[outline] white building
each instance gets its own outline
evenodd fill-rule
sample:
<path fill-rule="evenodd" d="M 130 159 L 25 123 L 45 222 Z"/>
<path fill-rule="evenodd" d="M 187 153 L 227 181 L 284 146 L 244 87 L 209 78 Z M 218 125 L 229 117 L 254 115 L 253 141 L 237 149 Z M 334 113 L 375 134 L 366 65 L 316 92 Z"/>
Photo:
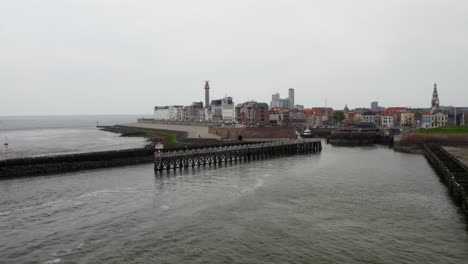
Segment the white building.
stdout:
<path fill-rule="evenodd" d="M 154 119 L 157 120 L 174 120 L 181 121 L 185 120 L 185 108 L 182 106 L 175 105 L 171 106 L 156 106 L 154 109 Z"/>
<path fill-rule="evenodd" d="M 443 113 L 439 113 L 441 112 L 434 114 L 423 114 L 422 119 L 422 128 L 433 128 L 447 126 L 448 119 L 448 115 Z"/>
<path fill-rule="evenodd" d="M 379 117 L 380 116 L 375 113 L 370 111 L 366 111 L 368 112 L 364 112 L 361 116 L 361 121 L 366 122 L 371 122 L 378 125 Z"/>
<path fill-rule="evenodd" d="M 280 94 L 278 93 L 272 95 L 272 100 L 270 104 L 270 106 L 271 108 L 275 108 L 280 107 Z"/>
<path fill-rule="evenodd" d="M 392 128 L 394 126 L 394 122 L 393 117 L 392 115 L 383 115 L 382 118 L 382 127 L 388 128 Z"/>
<path fill-rule="evenodd" d="M 168 120 L 169 118 L 169 106 L 157 106 L 155 107 L 154 108 L 154 119 L 157 120 Z"/>
<path fill-rule="evenodd" d="M 226 97 L 222 99 L 222 118 L 224 122 L 231 122 L 235 121 L 235 106 L 232 97 Z"/>

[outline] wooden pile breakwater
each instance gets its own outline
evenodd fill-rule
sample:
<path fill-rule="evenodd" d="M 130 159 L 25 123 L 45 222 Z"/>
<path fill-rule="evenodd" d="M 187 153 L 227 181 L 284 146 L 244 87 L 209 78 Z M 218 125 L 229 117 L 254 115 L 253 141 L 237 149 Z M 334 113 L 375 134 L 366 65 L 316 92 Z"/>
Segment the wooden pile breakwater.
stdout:
<path fill-rule="evenodd" d="M 446 184 L 450 193 L 456 202 L 461 205 L 462 209 L 468 218 L 468 168 L 457 159 L 450 154 L 439 145 L 433 143 L 424 145 L 424 150 L 425 156 L 441 178 Z"/>
<path fill-rule="evenodd" d="M 147 163 L 152 163 L 154 160 L 154 147 L 150 148 L 128 149 L 96 152 L 80 153 L 58 155 L 18 158 L 4 160 L 0 160 L 0 179 L 16 177 L 45 175 L 69 172 L 75 171 L 96 169 Z M 203 144 L 180 145 L 164 149 L 165 152 L 171 151 L 188 150 L 202 148 L 209 146 L 214 147 L 222 147 L 239 144 L 247 145 L 258 143 L 256 142 L 247 142 L 239 143 L 229 142 L 209 145 Z"/>
<path fill-rule="evenodd" d="M 189 150 L 160 153 L 155 153 L 155 159 L 154 170 L 157 172 L 167 171 L 192 167 L 191 168 L 209 165 L 225 164 L 235 162 L 243 162 L 252 161 L 287 155 L 306 153 L 316 153 L 322 150 L 321 140 L 317 139 L 302 139 L 300 140 L 295 140 L 268 142 L 246 145 L 229 146 L 213 148 L 205 148 Z"/>

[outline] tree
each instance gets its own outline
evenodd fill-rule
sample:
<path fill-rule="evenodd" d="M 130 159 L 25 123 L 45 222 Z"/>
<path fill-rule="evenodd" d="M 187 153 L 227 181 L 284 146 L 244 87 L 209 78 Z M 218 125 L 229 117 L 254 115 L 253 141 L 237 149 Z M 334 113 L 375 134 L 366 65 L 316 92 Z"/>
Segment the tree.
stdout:
<path fill-rule="evenodd" d="M 335 123 L 341 123 L 345 118 L 344 111 L 338 110 L 339 111 L 334 111 L 333 114 L 333 119 Z"/>

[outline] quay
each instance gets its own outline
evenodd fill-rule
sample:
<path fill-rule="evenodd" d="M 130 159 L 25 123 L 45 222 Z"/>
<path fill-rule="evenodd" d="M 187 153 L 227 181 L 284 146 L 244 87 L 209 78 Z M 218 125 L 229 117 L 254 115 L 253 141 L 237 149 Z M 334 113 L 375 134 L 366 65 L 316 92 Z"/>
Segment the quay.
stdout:
<path fill-rule="evenodd" d="M 464 213 L 468 217 L 468 169 L 465 165 L 439 145 L 431 143 L 431 144 L 424 144 L 424 155 L 447 186 L 451 195 L 456 203 L 460 205 Z"/>
<path fill-rule="evenodd" d="M 203 148 L 183 151 L 183 150 L 168 152 L 155 153 L 155 159 L 154 168 L 155 172 L 167 171 L 193 167 L 207 166 L 236 162 L 261 160 L 274 157 L 305 153 L 316 153 L 321 151 L 322 147 L 320 139 L 301 139 L 297 140 L 279 141 L 259 143 L 247 145 L 235 145 L 212 148 Z"/>

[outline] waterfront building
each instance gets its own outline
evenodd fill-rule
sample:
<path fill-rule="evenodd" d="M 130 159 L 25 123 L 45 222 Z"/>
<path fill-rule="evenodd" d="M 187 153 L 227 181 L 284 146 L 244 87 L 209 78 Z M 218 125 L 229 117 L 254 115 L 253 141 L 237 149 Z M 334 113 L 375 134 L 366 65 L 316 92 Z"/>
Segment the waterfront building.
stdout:
<path fill-rule="evenodd" d="M 379 125 L 379 116 L 381 116 L 377 113 L 372 111 L 367 111 L 363 113 L 362 113 L 361 117 L 361 121 L 364 122 L 369 122 L 373 123 L 377 125 Z"/>
<path fill-rule="evenodd" d="M 400 125 L 404 127 L 413 127 L 415 124 L 415 113 L 413 112 L 402 112 L 401 114 L 400 121 Z"/>
<path fill-rule="evenodd" d="M 313 107 L 310 109 L 304 109 L 303 112 L 305 113 L 306 117 L 307 123 L 314 127 L 321 126 L 329 125 L 332 119 L 334 110 L 332 109 L 334 108 L 326 107 Z"/>
<path fill-rule="evenodd" d="M 269 110 L 269 122 L 270 124 L 275 126 L 276 125 L 281 126 L 288 125 L 290 120 L 289 117 L 290 117 L 290 113 L 289 109 L 281 108 L 273 108 Z"/>
<path fill-rule="evenodd" d="M 223 116 L 222 114 L 223 112 L 222 99 L 217 99 L 219 100 L 212 100 L 210 104 L 209 119 L 209 121 L 217 122 L 221 122 L 223 120 Z"/>
<path fill-rule="evenodd" d="M 186 119 L 188 121 L 194 121 L 198 122 L 206 120 L 205 119 L 205 110 L 203 106 L 203 102 L 199 101 L 201 102 L 194 102 L 189 106 L 186 107 L 187 111 L 186 110 L 187 114 Z"/>
<path fill-rule="evenodd" d="M 386 128 L 390 128 L 394 127 L 394 125 L 393 116 L 391 114 L 384 112 L 386 113 L 383 113 L 381 118 L 382 122 L 382 127 Z"/>
<path fill-rule="evenodd" d="M 442 112 L 438 112 L 438 113 L 433 114 L 433 126 L 431 127 L 440 127 L 447 126 L 448 122 L 448 115 Z"/>
<path fill-rule="evenodd" d="M 392 115 L 393 119 L 393 122 L 394 126 L 399 126 L 401 122 L 401 113 L 408 111 L 406 107 L 389 107 L 384 111 L 388 114 Z"/>
<path fill-rule="evenodd" d="M 171 120 L 180 121 L 184 120 L 184 115 L 185 111 L 183 106 L 179 105 L 174 105 L 170 106 L 158 106 L 154 107 L 154 119 L 157 120 Z"/>
<path fill-rule="evenodd" d="M 429 112 L 425 112 L 423 113 L 422 122 L 422 128 L 433 128 L 447 126 L 448 119 L 448 115 L 443 113 L 444 112 L 440 112 L 433 114 Z"/>
<path fill-rule="evenodd" d="M 229 122 L 229 123 L 234 121 L 234 113 L 235 115 L 234 107 L 234 103 L 232 97 L 226 97 L 222 99 L 213 100 L 211 101 L 210 106 L 207 112 L 208 116 L 208 120 L 214 122 L 224 122 L 222 121 Z"/>
<path fill-rule="evenodd" d="M 169 119 L 169 106 L 155 106 L 154 109 L 154 119 L 157 120 L 165 120 Z"/>
<path fill-rule="evenodd" d="M 468 107 L 449 107 L 447 112 L 446 112 L 448 116 L 448 125 L 463 125 L 464 123 L 464 114 L 467 114 L 468 112 Z"/>
<path fill-rule="evenodd" d="M 353 111 L 348 111 L 350 112 L 345 113 L 345 118 L 344 123 L 348 125 L 356 124 L 357 123 L 361 121 L 361 115 Z"/>
<path fill-rule="evenodd" d="M 184 121 L 186 118 L 186 108 L 183 106 L 180 105 L 170 106 L 170 119 L 178 121 Z"/>
<path fill-rule="evenodd" d="M 290 109 L 289 112 L 289 122 L 290 124 L 299 125 L 303 125 L 307 124 L 307 117 L 305 112 L 297 109 Z"/>
<path fill-rule="evenodd" d="M 246 126 L 250 126 L 261 125 L 265 126 L 269 124 L 269 119 L 268 104 L 260 102 L 251 101 L 238 104 L 235 108 L 235 113 L 236 121 Z"/>
<path fill-rule="evenodd" d="M 235 121 L 235 109 L 234 102 L 232 97 L 226 97 L 222 99 L 222 119 L 224 122 L 228 122 L 230 123 Z"/>
<path fill-rule="evenodd" d="M 422 113 L 422 128 L 431 128 L 432 126 L 432 122 L 433 122 L 431 113 L 427 111 L 426 111 Z"/>

